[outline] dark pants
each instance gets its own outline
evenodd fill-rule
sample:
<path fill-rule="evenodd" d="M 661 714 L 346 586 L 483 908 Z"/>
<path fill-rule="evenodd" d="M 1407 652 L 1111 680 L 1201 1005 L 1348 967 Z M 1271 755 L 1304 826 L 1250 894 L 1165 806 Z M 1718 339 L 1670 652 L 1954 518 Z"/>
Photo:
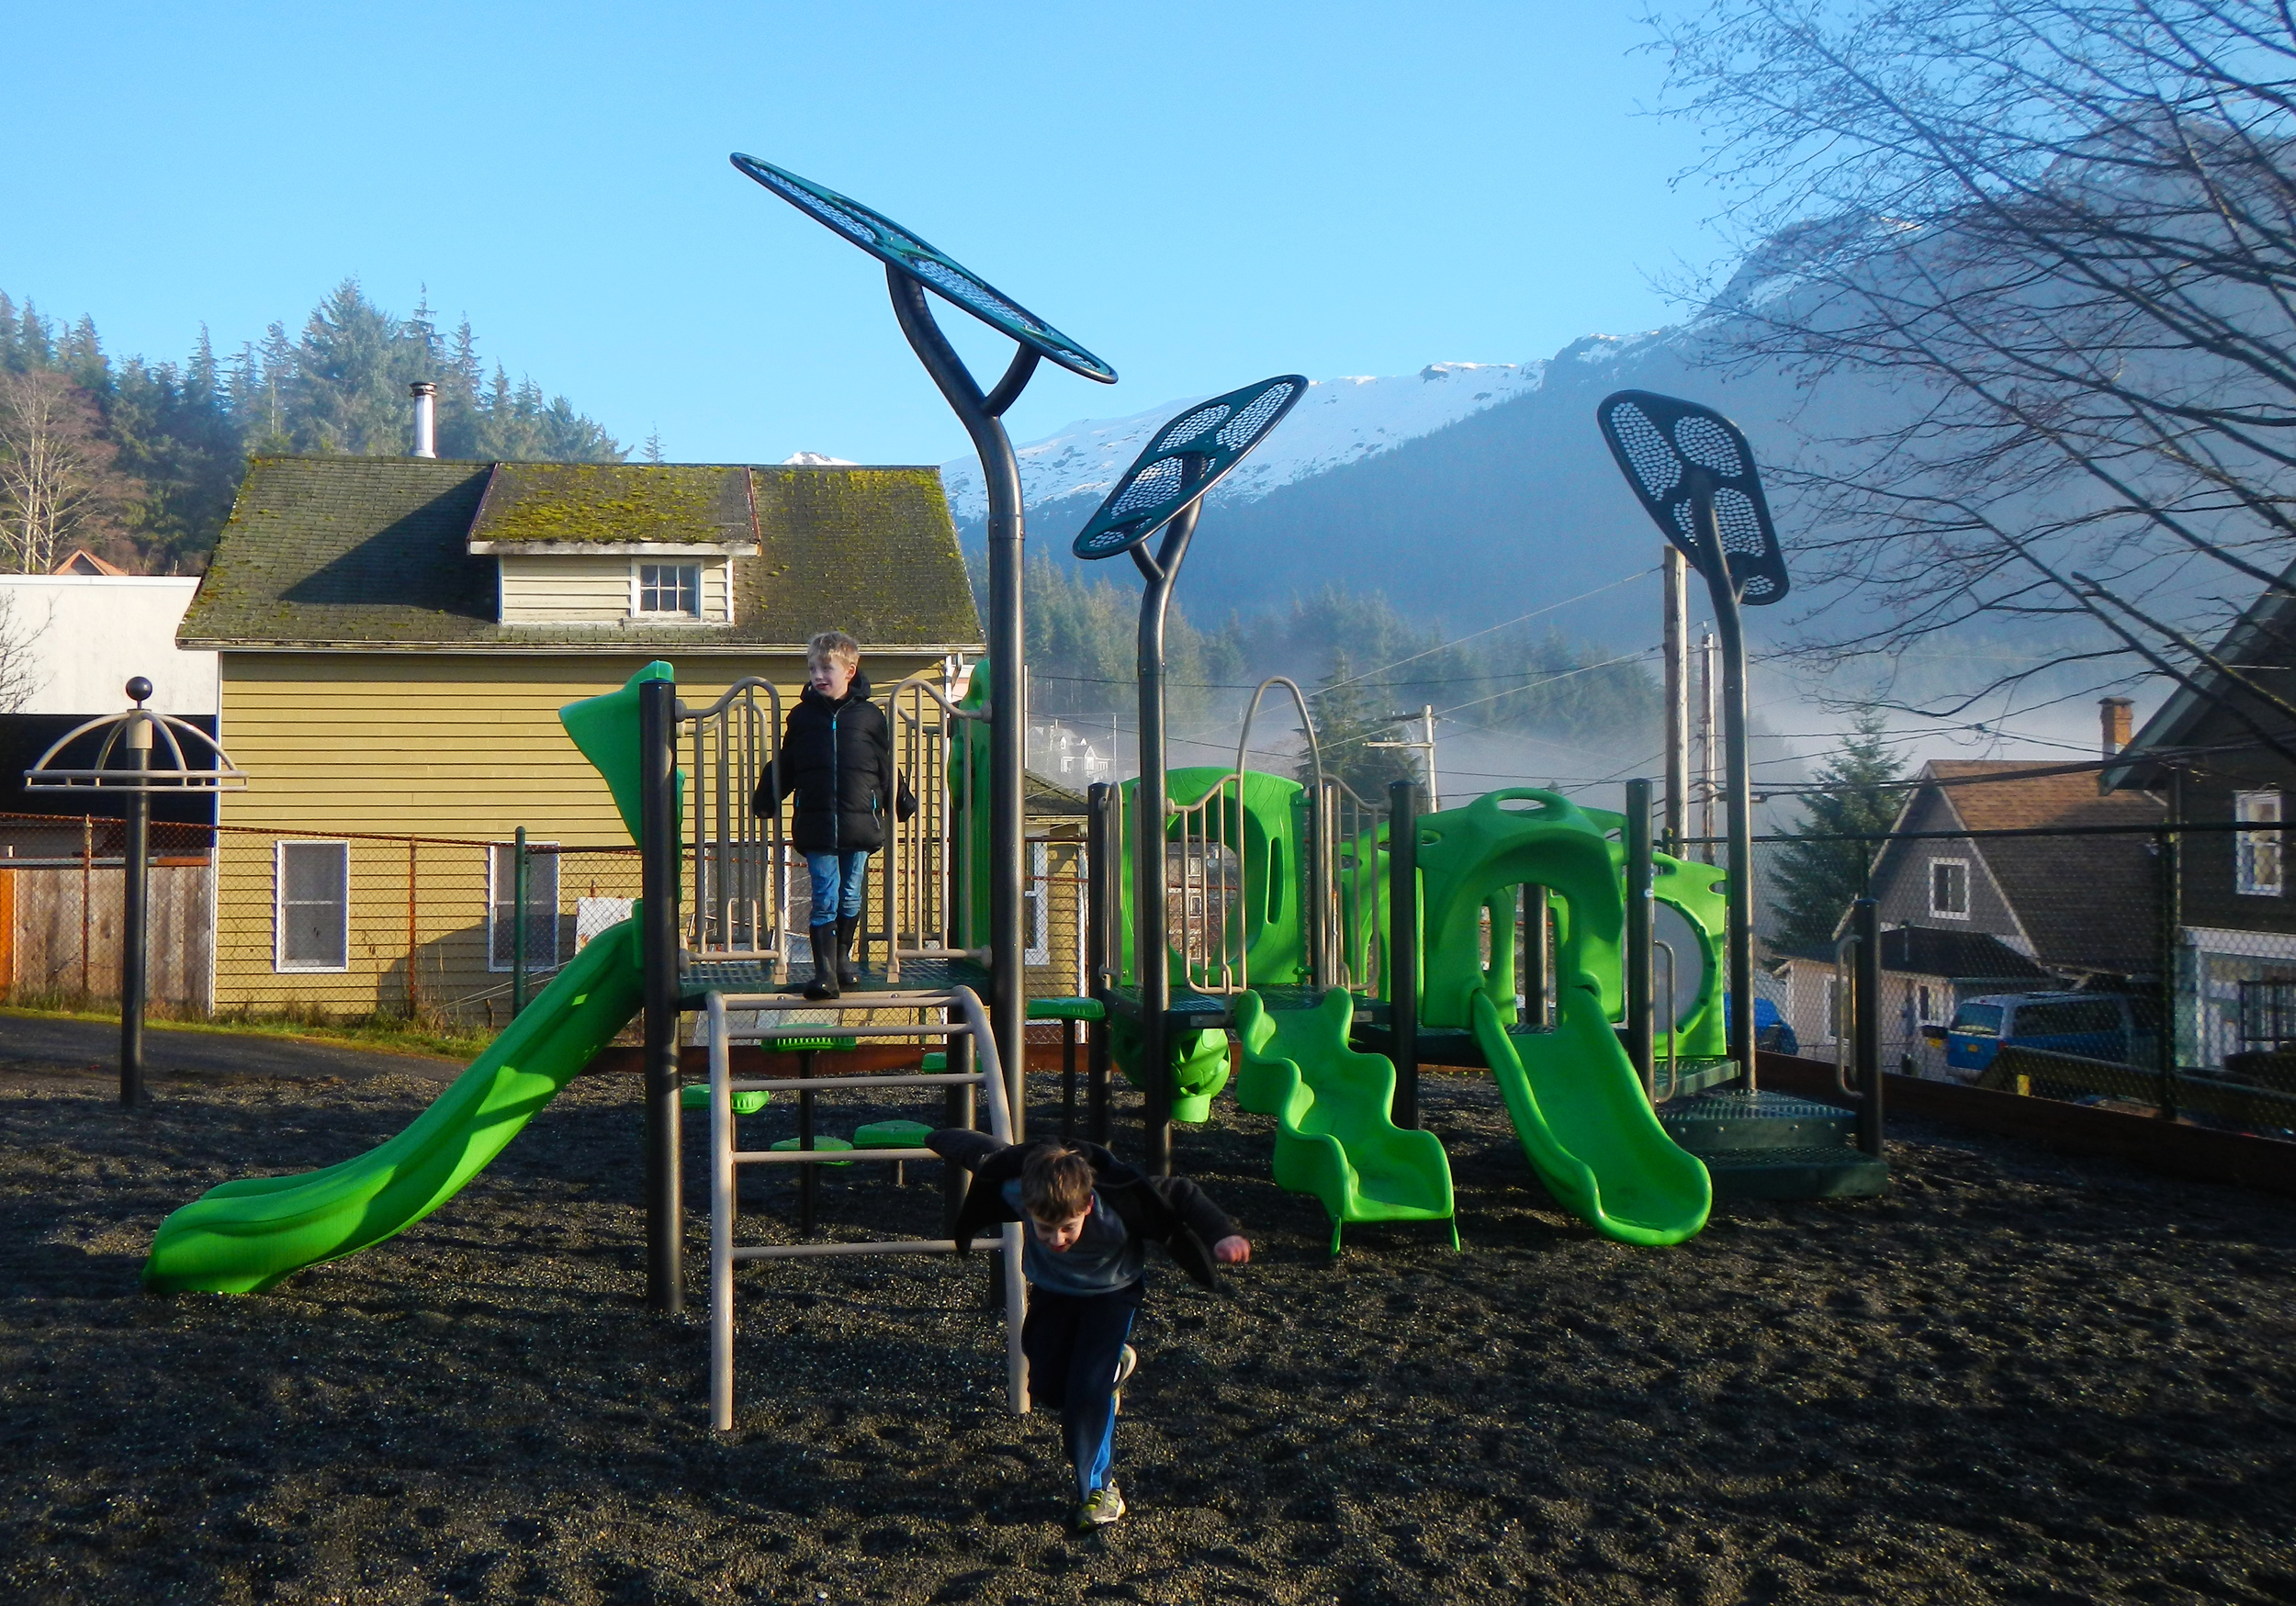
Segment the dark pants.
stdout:
<path fill-rule="evenodd" d="M 1022 1341 L 1029 1365 L 1031 1402 L 1062 1413 L 1064 1448 L 1075 1470 L 1080 1501 L 1106 1484 L 1112 1457 L 1115 1381 L 1121 1351 L 1144 1293 L 1144 1283 L 1139 1281 L 1103 1295 L 1079 1297 L 1031 1289 Z"/>

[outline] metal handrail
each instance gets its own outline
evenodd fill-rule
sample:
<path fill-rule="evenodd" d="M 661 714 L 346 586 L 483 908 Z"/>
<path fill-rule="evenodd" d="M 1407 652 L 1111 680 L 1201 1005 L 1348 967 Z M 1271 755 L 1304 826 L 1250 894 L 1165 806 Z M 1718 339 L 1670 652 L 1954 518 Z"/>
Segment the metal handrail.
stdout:
<path fill-rule="evenodd" d="M 971 940 L 975 915 L 968 900 L 974 848 L 968 827 L 976 800 L 951 784 L 952 722 L 988 723 L 989 711 L 959 708 L 947 694 L 949 668 L 909 676 L 885 696 L 893 734 L 897 786 L 905 782 L 917 801 L 915 815 L 905 823 L 893 809 L 885 866 L 888 981 L 898 983 L 904 959 L 973 957 L 979 945 Z M 926 700 L 939 706 L 940 720 L 927 721 Z"/>
<path fill-rule="evenodd" d="M 958 1017 L 940 1024 L 931 1036 L 969 1039 L 975 1058 L 974 1072 L 897 1077 L 866 1077 L 736 1082 L 732 1075 L 728 995 L 713 991 L 703 1000 L 708 1033 L 711 1154 L 711 1308 L 710 1404 L 713 1428 L 723 1432 L 733 1429 L 734 1270 L 737 1262 L 851 1254 L 957 1252 L 953 1239 L 765 1246 L 736 1251 L 732 1242 L 738 1164 L 805 1164 L 784 1152 L 737 1151 L 732 1094 L 737 1088 L 796 1088 L 811 1092 L 880 1084 L 959 1086 L 978 1083 L 986 1089 L 990 1134 L 1009 1144 L 1014 1133 L 1011 1104 L 995 1036 L 978 995 L 967 987 L 953 987 L 939 994 L 912 995 L 911 1008 L 924 998 Z M 1020 1342 L 1026 1316 L 1026 1286 L 1022 1275 L 1020 1226 L 1004 1223 L 998 1232 L 1007 1320 L 1006 1367 L 1008 1401 L 1016 1415 L 1029 1410 L 1026 1362 Z M 942 1158 L 929 1151 L 858 1150 L 813 1152 L 839 1161 Z"/>
<path fill-rule="evenodd" d="M 1380 835 L 1389 812 L 1385 806 L 1364 800 L 1341 777 L 1322 777 L 1310 814 L 1316 867 L 1314 926 L 1320 928 L 1318 987 L 1345 987 L 1357 992 L 1376 992 L 1385 946 L 1381 900 L 1385 880 L 1379 865 Z M 1350 906 L 1357 912 L 1358 943 L 1347 942 Z"/>
<path fill-rule="evenodd" d="M 780 774 L 782 707 L 781 693 L 769 680 L 755 676 L 741 678 L 705 708 L 677 707 L 680 720 L 692 725 L 690 825 L 694 886 L 689 942 L 696 955 L 769 955 L 776 984 L 786 982 L 790 959 L 788 857 Z M 760 817 L 751 806 L 760 783 L 770 779 L 778 802 L 772 812 Z M 761 691 L 768 708 L 758 706 Z"/>
<path fill-rule="evenodd" d="M 1654 1098 L 1654 1103 L 1664 1103 L 1671 1100 L 1678 1094 L 1680 1082 L 1677 1041 L 1679 1031 L 1676 1000 L 1678 979 L 1677 956 L 1672 944 L 1653 936 L 1652 949 L 1654 959 L 1663 956 L 1666 973 L 1665 986 L 1667 1090 L 1662 1096 Z"/>
<path fill-rule="evenodd" d="M 1223 776 L 1192 804 L 1167 803 L 1167 816 L 1178 824 L 1179 876 L 1166 884 L 1180 896 L 1177 946 L 1187 983 L 1196 992 L 1235 994 L 1249 986 L 1245 933 L 1249 876 L 1244 814 L 1244 772 L 1240 769 Z M 1173 840 L 1167 831 L 1165 852 L 1170 857 Z"/>

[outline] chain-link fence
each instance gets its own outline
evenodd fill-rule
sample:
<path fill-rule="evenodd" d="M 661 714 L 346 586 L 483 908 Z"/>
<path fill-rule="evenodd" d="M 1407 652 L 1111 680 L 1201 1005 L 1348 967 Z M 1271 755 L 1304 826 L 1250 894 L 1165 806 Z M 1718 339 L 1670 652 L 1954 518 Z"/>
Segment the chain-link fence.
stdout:
<path fill-rule="evenodd" d="M 535 840 L 518 842 L 332 832 L 296 833 L 153 822 L 149 926 L 150 996 L 158 1016 L 337 1019 L 387 1016 L 470 1030 L 500 1027 L 591 938 L 628 916 L 640 888 L 636 848 Z M 109 818 L 3 815 L 0 827 L 0 987 L 19 1005 L 103 1007 L 118 1000 L 124 879 L 124 822 Z M 1081 842 L 1032 840 L 1023 898 L 1029 995 L 1070 996 L 1082 988 L 1083 865 Z M 883 879 L 872 874 L 862 951 L 882 964 L 884 931 Z M 792 929 L 802 933 L 810 908 L 803 857 L 791 852 Z M 792 979 L 807 972 L 801 954 Z"/>
<path fill-rule="evenodd" d="M 2286 884 L 2278 818 L 1962 829 L 1918 818 L 1919 802 L 1903 828 L 1887 834 L 1757 837 L 1752 865 L 1758 930 L 1757 1028 L 1764 1047 L 1845 1061 L 1851 1053 L 1851 909 L 1843 890 L 1874 900 L 1881 991 L 1877 1026 L 1884 1068 L 1905 1074 L 2278 1136 L 2296 1136 L 2296 890 Z M 1687 994 L 1714 952 L 1688 931 L 1672 934 Z"/>

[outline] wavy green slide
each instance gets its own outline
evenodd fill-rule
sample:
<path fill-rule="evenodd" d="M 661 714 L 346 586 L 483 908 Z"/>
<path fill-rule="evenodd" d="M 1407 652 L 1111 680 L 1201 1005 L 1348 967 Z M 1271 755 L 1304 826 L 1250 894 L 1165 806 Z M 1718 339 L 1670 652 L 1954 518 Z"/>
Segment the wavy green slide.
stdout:
<path fill-rule="evenodd" d="M 363 1156 L 315 1173 L 228 1182 L 167 1217 L 156 1234 L 142 1280 L 153 1291 L 258 1292 L 312 1264 L 350 1255 L 413 1225 L 455 1196 L 637 1012 L 643 1003 L 636 924 L 633 919 L 597 936 L 436 1101 L 404 1131 Z"/>
<path fill-rule="evenodd" d="M 455 1196 L 618 1033 L 643 1005 L 638 918 L 634 917 L 595 937 L 446 1091 L 406 1130 L 362 1156 L 313 1173 L 227 1182 L 169 1216 L 158 1230 L 141 1279 L 153 1291 L 257 1292 L 308 1266 L 352 1254 L 412 1226 Z M 674 679 L 670 664 L 657 661 L 642 669 L 620 691 L 569 705 L 559 712 L 569 736 L 604 777 L 634 840 L 637 834 L 637 687 L 643 681 Z"/>
<path fill-rule="evenodd" d="M 1331 1252 L 1339 1253 L 1346 1222 L 1452 1220 L 1452 1244 L 1458 1248 L 1452 1179 L 1442 1143 L 1432 1132 L 1398 1129 L 1390 1117 L 1396 1079 L 1390 1060 L 1349 1047 L 1354 1000 L 1345 989 L 1334 988 L 1311 1009 L 1270 1012 L 1255 992 L 1240 994 L 1233 1006 L 1244 1060 L 1235 1093 L 1240 1106 L 1277 1119 L 1272 1172 L 1279 1187 L 1317 1196 L 1333 1223 Z"/>

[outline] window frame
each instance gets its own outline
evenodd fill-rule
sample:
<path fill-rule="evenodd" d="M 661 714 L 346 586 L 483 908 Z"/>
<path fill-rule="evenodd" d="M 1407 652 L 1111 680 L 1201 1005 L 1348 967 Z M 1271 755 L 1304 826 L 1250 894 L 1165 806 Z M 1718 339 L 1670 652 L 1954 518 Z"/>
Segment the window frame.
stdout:
<path fill-rule="evenodd" d="M 707 622 L 704 575 L 705 564 L 696 561 L 636 558 L 631 561 L 629 582 L 629 611 L 631 618 L 651 622 L 681 622 L 698 623 Z M 683 572 L 691 571 L 693 577 L 693 609 L 690 612 L 683 609 L 647 609 L 642 603 L 647 588 L 644 574 L 648 568 Z M 683 588 L 681 581 L 675 588 L 682 593 Z M 658 581 L 653 589 L 658 592 L 661 589 Z"/>
<path fill-rule="evenodd" d="M 515 942 L 498 957 L 495 947 L 498 923 L 498 909 L 511 906 L 514 894 L 514 880 L 507 889 L 501 880 L 509 856 L 501 850 L 515 850 L 515 840 L 487 843 L 487 969 L 490 973 L 509 974 L 514 971 Z M 542 855 L 551 860 L 553 885 L 549 907 L 550 949 L 546 962 L 537 957 L 530 937 L 527 975 L 557 970 L 567 961 L 558 955 L 562 880 L 559 852 Z M 530 840 L 526 845 L 529 855 L 530 889 L 535 848 L 561 848 L 561 843 Z M 529 920 L 539 925 L 540 915 L 529 913 Z M 515 921 L 515 912 L 500 918 L 505 921 Z"/>
<path fill-rule="evenodd" d="M 346 838 L 315 838 L 284 837 L 275 840 L 274 869 L 274 969 L 276 973 L 312 974 L 343 974 L 350 971 L 349 870 L 350 841 Z M 290 962 L 287 953 L 288 915 L 287 861 L 289 848 L 332 848 L 337 849 L 342 869 L 341 925 L 343 962 L 336 964 Z"/>
<path fill-rule="evenodd" d="M 1024 968 L 1047 966 L 1052 962 L 1051 943 L 1051 842 L 1046 839 L 1028 840 L 1028 872 L 1023 891 L 1025 946 L 1022 961 Z"/>
<path fill-rule="evenodd" d="M 2270 831 L 2239 831 L 2234 833 L 2233 879 L 2235 896 L 2278 897 L 2286 895 L 2285 832 L 2277 828 Z M 2233 795 L 2234 822 L 2284 825 L 2286 815 L 2283 795 L 2279 789 L 2238 790 Z M 2270 814 L 2250 814 L 2252 806 L 2269 803 Z M 2260 870 L 2268 863 L 2270 872 L 2268 879 Z"/>
<path fill-rule="evenodd" d="M 1933 856 L 1927 860 L 1927 895 L 1928 912 L 1933 916 L 1966 920 L 1972 918 L 1972 890 L 1971 861 L 1966 858 L 1949 858 Z M 1963 908 L 1956 910 L 1941 907 L 1938 901 L 1938 872 L 1941 868 L 1956 868 L 1960 870 Z"/>

